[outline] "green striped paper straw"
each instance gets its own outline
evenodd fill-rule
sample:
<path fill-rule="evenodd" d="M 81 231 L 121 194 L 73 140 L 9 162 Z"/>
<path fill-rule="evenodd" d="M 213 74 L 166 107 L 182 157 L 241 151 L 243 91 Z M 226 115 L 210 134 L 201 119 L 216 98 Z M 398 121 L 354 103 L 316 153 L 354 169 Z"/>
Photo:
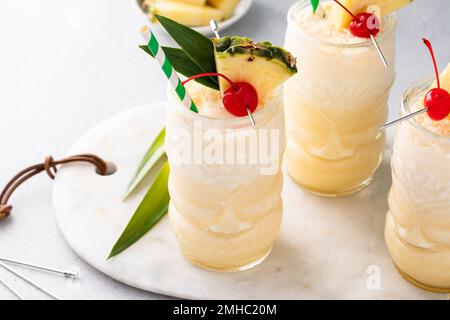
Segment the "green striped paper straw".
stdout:
<path fill-rule="evenodd" d="M 141 29 L 141 33 L 150 51 L 158 62 L 171 85 L 184 105 L 192 111 L 198 114 L 198 110 L 194 103 L 188 94 L 186 90 L 172 65 L 162 49 L 159 44 L 155 36 L 148 26 L 143 26 Z"/>

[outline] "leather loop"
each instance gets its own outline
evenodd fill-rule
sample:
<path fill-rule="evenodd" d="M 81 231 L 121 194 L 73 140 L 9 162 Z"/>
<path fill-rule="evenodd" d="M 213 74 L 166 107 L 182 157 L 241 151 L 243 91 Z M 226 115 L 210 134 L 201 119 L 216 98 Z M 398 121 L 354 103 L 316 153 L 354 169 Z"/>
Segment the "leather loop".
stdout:
<path fill-rule="evenodd" d="M 57 172 L 57 166 L 72 163 L 82 162 L 91 164 L 96 167 L 96 172 L 101 175 L 108 175 L 108 166 L 106 162 L 98 156 L 91 154 L 82 154 L 69 157 L 56 161 L 51 156 L 47 156 L 43 163 L 31 166 L 23 170 L 13 177 L 7 184 L 0 194 L 0 221 L 8 216 L 9 216 L 13 207 L 7 204 L 11 196 L 19 186 L 30 178 L 44 171 L 45 171 L 50 178 L 54 179 Z"/>
<path fill-rule="evenodd" d="M 12 206 L 6 205 L 0 205 L 0 220 L 1 220 L 7 217 L 10 213 L 12 209 Z"/>
<path fill-rule="evenodd" d="M 44 169 L 45 171 L 52 180 L 54 179 L 57 172 L 56 166 L 54 165 L 54 161 L 52 156 L 47 156 L 44 163 Z M 53 173 L 52 171 L 53 168 Z"/>

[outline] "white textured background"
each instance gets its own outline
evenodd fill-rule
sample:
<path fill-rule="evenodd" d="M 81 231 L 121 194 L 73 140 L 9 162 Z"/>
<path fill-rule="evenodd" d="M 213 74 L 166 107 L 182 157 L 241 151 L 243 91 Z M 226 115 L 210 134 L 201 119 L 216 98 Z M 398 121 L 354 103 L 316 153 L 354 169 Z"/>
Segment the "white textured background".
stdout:
<path fill-rule="evenodd" d="M 133 0 L 0 0 L 0 187 L 21 168 L 40 161 L 49 153 L 59 158 L 88 129 L 100 121 L 116 113 L 138 105 L 163 99 L 165 91 L 165 80 L 161 72 L 153 68 L 148 58 L 136 46 L 142 42 L 138 30 L 145 20 Z M 19 269 L 59 296 L 68 299 L 161 299 L 165 297 L 128 287 L 106 277 L 79 259 L 67 245 L 57 228 L 51 206 L 51 181 L 44 174 L 30 181 L 11 198 L 15 208 L 11 217 L 0 223 L 0 256 L 11 257 L 66 269 L 73 266 L 81 270 L 82 280 L 74 284 L 53 276 Z M 450 0 L 416 0 L 414 4 L 399 13 L 397 65 L 397 81 L 390 96 L 391 119 L 399 113 L 401 93 L 414 81 L 433 71 L 428 52 L 419 40 L 427 36 L 433 43 L 441 69 L 450 61 Z M 254 5 L 245 19 L 228 30 L 226 34 L 241 34 L 260 40 L 269 40 L 277 44 L 283 44 L 286 11 L 293 0 L 254 0 Z M 12 284 L 28 298 L 45 298 L 41 294 L 0 269 L 0 277 Z M 15 297 L 0 285 L 0 300 Z M 170 40 L 160 35 L 162 43 Z"/>

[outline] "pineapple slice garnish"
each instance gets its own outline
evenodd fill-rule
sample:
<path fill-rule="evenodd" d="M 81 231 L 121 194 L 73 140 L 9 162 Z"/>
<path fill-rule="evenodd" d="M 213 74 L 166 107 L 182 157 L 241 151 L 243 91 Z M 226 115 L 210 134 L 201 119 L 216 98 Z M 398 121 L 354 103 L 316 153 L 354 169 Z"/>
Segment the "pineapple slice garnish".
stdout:
<path fill-rule="evenodd" d="M 213 39 L 215 47 L 215 52 L 217 71 L 225 75 L 235 82 L 245 82 L 249 83 L 256 89 L 260 102 L 264 99 L 268 93 L 283 83 L 297 72 L 296 59 L 288 52 L 282 48 L 273 45 L 268 42 L 257 43 L 248 38 L 235 36 L 217 39 Z M 219 77 L 219 84 L 222 95 L 230 86 L 230 83 Z"/>
<path fill-rule="evenodd" d="M 450 63 L 449 63 L 445 70 L 440 74 L 440 80 L 441 88 L 449 92 L 450 92 Z M 430 88 L 430 90 L 437 87 L 437 81 L 435 81 Z"/>

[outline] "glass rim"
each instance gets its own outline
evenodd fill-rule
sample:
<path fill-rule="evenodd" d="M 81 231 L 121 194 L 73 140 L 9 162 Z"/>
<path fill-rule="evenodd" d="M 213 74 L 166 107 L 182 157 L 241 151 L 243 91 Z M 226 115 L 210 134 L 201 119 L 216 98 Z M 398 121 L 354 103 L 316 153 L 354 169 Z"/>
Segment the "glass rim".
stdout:
<path fill-rule="evenodd" d="M 318 38 L 306 32 L 295 23 L 294 12 L 299 5 L 303 9 L 306 5 L 310 5 L 310 0 L 298 0 L 290 6 L 287 15 L 287 19 L 288 25 L 296 25 L 296 31 L 302 35 L 302 36 L 307 37 L 310 41 L 315 42 L 322 45 L 341 48 L 363 48 L 374 47 L 374 45 L 370 39 L 362 42 L 356 43 L 340 43 Z M 386 35 L 392 34 L 392 31 L 395 31 L 397 24 L 397 16 L 395 12 L 393 12 L 383 17 L 383 21 L 385 20 L 389 21 L 393 21 L 392 27 L 381 31 L 377 38 L 378 41 L 382 41 L 388 36 Z"/>
<path fill-rule="evenodd" d="M 232 127 L 247 127 L 245 126 L 253 127 L 253 125 L 248 117 L 249 116 L 224 118 L 218 118 L 200 114 L 201 113 L 196 113 L 185 107 L 169 83 L 167 86 L 167 94 L 170 106 L 173 109 L 180 114 L 187 117 L 191 121 L 198 121 L 215 124 L 226 124 Z M 258 128 L 258 122 L 264 123 L 263 119 L 269 114 L 276 112 L 280 101 L 281 103 L 283 94 L 282 95 L 283 85 L 274 90 L 274 94 L 272 99 L 265 103 L 265 107 L 263 109 L 252 114 L 256 124 Z"/>
<path fill-rule="evenodd" d="M 426 76 L 415 82 L 404 92 L 401 103 L 401 114 L 403 115 L 412 113 L 411 108 L 414 106 L 418 99 L 422 99 L 433 82 L 435 78 L 435 74 L 431 74 Z M 403 121 L 423 133 L 436 139 L 448 142 L 450 142 L 450 136 L 446 136 L 440 135 L 424 127 L 417 121 L 416 117 Z"/>

